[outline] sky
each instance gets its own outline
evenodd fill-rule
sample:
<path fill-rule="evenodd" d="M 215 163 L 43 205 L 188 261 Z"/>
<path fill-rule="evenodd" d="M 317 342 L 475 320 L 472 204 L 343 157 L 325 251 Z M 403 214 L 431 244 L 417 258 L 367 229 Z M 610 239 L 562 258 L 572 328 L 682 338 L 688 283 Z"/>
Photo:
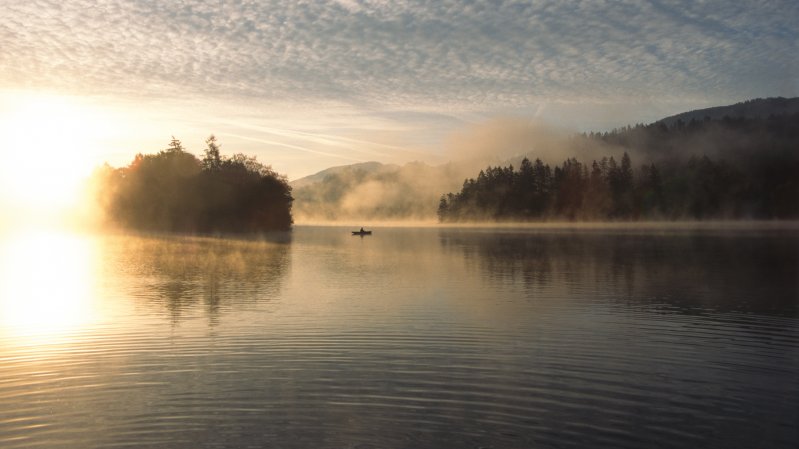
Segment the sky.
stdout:
<path fill-rule="evenodd" d="M 512 117 L 574 131 L 606 130 L 639 122 L 650 122 L 682 111 L 764 97 L 799 95 L 799 7 L 797 0 L 759 2 L 718 0 L 662 1 L 394 1 L 368 0 L 308 1 L 0 0 L 0 132 L 7 138 L 2 150 L 16 165 L 0 169 L 0 183 L 5 190 L 37 189 L 19 173 L 37 171 L 51 182 L 38 193 L 66 187 L 98 164 L 127 165 L 137 152 L 150 153 L 163 149 L 174 135 L 191 151 L 201 155 L 207 135 L 216 134 L 224 153 L 249 153 L 293 180 L 328 167 L 375 160 L 389 164 L 417 160 L 439 164 L 452 157 L 452 136 L 498 117 Z"/>

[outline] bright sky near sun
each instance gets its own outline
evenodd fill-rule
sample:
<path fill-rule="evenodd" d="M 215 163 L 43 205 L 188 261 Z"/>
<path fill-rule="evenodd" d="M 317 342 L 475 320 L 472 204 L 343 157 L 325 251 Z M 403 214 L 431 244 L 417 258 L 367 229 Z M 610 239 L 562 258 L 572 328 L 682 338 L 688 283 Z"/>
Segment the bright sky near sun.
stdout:
<path fill-rule="evenodd" d="M 174 134 L 193 153 L 201 154 L 205 137 L 216 133 L 224 153 L 247 152 L 293 179 L 333 166 L 373 160 L 398 163 L 414 160 L 444 162 L 443 149 L 452 133 L 497 116 L 532 118 L 574 130 L 599 130 L 656 119 L 678 112 L 762 97 L 799 95 L 799 1 L 576 2 L 555 0 L 490 2 L 449 0 L 421 1 L 246 1 L 42 0 L 27 2 L 0 0 L 0 129 L 3 135 L 1 181 L 5 205 L 22 204 L 46 197 L 53 208 L 68 203 L 82 177 L 106 161 L 117 167 L 128 163 L 136 153 L 162 150 Z"/>

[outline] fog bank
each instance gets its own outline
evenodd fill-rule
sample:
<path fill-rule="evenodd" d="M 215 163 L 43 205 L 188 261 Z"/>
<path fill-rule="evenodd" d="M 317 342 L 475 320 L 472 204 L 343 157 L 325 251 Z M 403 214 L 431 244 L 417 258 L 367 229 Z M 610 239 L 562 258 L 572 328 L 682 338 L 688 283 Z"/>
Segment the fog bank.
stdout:
<path fill-rule="evenodd" d="M 442 194 L 459 190 L 467 178 L 471 178 L 488 166 L 518 164 L 525 157 L 534 160 L 539 158 L 546 163 L 556 164 L 567 158 L 587 159 L 613 155 L 621 156 L 625 149 L 596 140 L 591 140 L 564 129 L 553 127 L 541 122 L 515 118 L 498 118 L 459 130 L 445 140 L 443 153 L 448 162 L 436 166 L 417 161 L 402 165 L 385 165 L 375 162 L 338 167 L 292 182 L 295 201 L 293 208 L 296 223 L 314 223 L 339 222 L 364 223 L 407 221 L 435 222 L 437 208 Z"/>

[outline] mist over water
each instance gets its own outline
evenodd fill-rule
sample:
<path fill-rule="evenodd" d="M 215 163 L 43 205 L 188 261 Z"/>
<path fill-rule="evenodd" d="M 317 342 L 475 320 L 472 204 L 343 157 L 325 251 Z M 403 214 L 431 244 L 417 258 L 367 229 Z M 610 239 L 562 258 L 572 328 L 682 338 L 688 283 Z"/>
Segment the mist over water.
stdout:
<path fill-rule="evenodd" d="M 373 236 L 351 236 L 350 228 L 296 226 L 294 232 L 253 239 L 52 234 L 2 239 L 0 311 L 0 445 L 4 447 L 108 447 L 125 445 L 174 448 L 270 446 L 291 447 L 775 447 L 795 447 L 799 439 L 795 398 L 799 393 L 799 236 L 793 228 L 631 227 L 477 227 L 375 228 Z"/>
<path fill-rule="evenodd" d="M 299 223 L 345 220 L 392 221 L 400 220 L 485 221 L 539 221 L 562 220 L 595 221 L 620 220 L 795 219 L 799 214 L 796 204 L 799 197 L 799 164 L 796 151 L 796 114 L 781 113 L 773 106 L 789 101 L 785 99 L 758 99 L 708 112 L 713 118 L 698 110 L 646 125 L 626 126 L 609 131 L 578 134 L 538 122 L 514 118 L 496 119 L 466 128 L 452 135 L 444 146 L 444 164 L 432 165 L 416 162 L 400 166 L 371 163 L 336 167 L 294 182 L 294 211 Z M 745 112 L 755 107 L 774 111 L 770 114 L 751 115 Z"/>
<path fill-rule="evenodd" d="M 613 155 L 620 157 L 624 150 L 609 145 L 577 139 L 572 133 L 540 122 L 513 118 L 502 118 L 467 127 L 451 135 L 443 145 L 443 163 L 412 162 L 402 165 L 384 165 L 374 162 L 333 168 L 319 180 L 300 179 L 294 186 L 294 214 L 298 223 L 349 222 L 364 220 L 375 222 L 408 221 L 436 221 L 436 210 L 441 195 L 461 188 L 465 179 L 475 177 L 479 171 L 489 165 L 494 166 L 511 162 L 517 165 L 523 157 L 540 158 L 549 164 L 557 164 L 567 157 L 594 158 Z"/>

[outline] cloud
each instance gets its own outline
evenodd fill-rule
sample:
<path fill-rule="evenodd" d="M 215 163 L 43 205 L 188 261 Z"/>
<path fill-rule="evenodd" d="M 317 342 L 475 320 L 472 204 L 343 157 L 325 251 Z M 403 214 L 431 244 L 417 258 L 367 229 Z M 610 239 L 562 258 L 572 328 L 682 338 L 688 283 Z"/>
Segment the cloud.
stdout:
<path fill-rule="evenodd" d="M 768 2 L 688 1 L 671 2 L 630 0 L 614 2 L 411 0 L 384 1 L 368 0 L 159 1 L 151 0 L 0 0 L 3 16 L 0 26 L 0 90 L 49 90 L 67 94 L 102 96 L 135 105 L 165 105 L 171 112 L 146 111 L 176 125 L 171 133 L 200 142 L 211 131 L 235 139 L 235 152 L 255 149 L 279 170 L 302 176 L 345 159 L 404 163 L 437 151 L 439 156 L 450 132 L 500 116 L 528 116 L 583 130 L 607 129 L 637 121 L 650 121 L 685 110 L 731 103 L 754 97 L 799 95 L 799 3 L 789 0 Z M 168 139 L 169 133 L 147 139 Z"/>
<path fill-rule="evenodd" d="M 459 107 L 523 106 L 541 99 L 552 101 L 683 95 L 732 95 L 744 88 L 746 95 L 770 94 L 782 78 L 796 77 L 799 9 L 795 2 L 770 2 L 765 5 L 746 2 L 592 2 L 578 3 L 554 1 L 485 3 L 448 0 L 391 2 L 350 1 L 168 2 L 123 0 L 4 2 L 4 18 L 0 31 L 4 44 L 0 57 L 4 69 L 0 82 L 6 86 L 42 86 L 147 95 L 222 95 L 305 102 L 333 100 L 368 105 L 382 104 L 397 107 L 420 104 Z"/>

